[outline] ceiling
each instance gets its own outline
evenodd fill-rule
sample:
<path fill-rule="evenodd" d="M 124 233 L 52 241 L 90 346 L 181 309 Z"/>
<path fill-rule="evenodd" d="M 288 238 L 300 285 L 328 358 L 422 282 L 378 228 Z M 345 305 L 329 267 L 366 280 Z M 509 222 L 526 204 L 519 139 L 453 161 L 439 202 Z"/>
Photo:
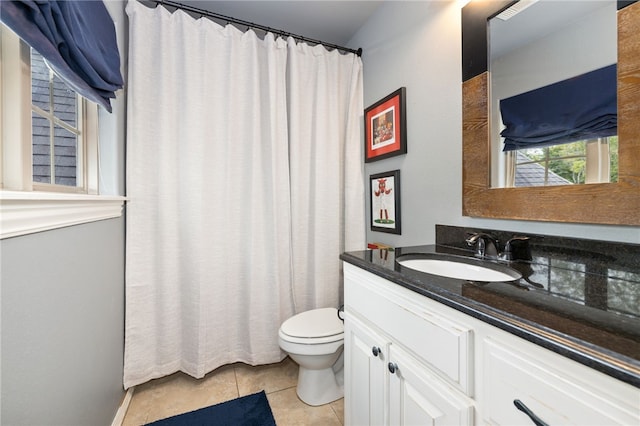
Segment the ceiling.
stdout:
<path fill-rule="evenodd" d="M 509 19 L 503 21 L 496 17 L 489 21 L 491 54 L 493 58 L 498 58 L 507 53 L 541 38 L 565 28 L 570 24 L 581 19 L 596 11 L 606 8 L 610 9 L 611 24 L 616 26 L 616 2 L 612 0 L 592 0 L 588 1 L 530 1 L 531 6 Z"/>
<path fill-rule="evenodd" d="M 383 1 L 379 0 L 337 1 L 255 1 L 175 0 L 179 3 L 239 19 L 312 39 L 355 49 L 360 46 L 347 46 L 348 42 L 357 31 L 369 18 Z"/>

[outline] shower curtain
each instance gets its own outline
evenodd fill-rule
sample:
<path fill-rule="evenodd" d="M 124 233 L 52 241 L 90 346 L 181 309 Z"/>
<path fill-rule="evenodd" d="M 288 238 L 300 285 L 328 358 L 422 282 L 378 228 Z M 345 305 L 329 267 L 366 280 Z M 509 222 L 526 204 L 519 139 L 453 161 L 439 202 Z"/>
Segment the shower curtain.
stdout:
<path fill-rule="evenodd" d="M 130 26 L 127 135 L 127 230 L 124 388 L 179 371 L 198 378 L 220 366 L 238 361 L 253 365 L 279 362 L 285 355 L 279 348 L 277 335 L 280 323 L 295 313 L 316 307 L 337 306 L 340 298 L 340 252 L 364 248 L 364 185 L 360 131 L 362 108 L 362 64 L 358 57 L 267 35 L 261 40 L 253 31 L 242 32 L 231 25 L 223 27 L 206 18 L 196 19 L 181 11 L 171 13 L 161 6 L 151 9 L 134 0 L 127 4 Z"/>

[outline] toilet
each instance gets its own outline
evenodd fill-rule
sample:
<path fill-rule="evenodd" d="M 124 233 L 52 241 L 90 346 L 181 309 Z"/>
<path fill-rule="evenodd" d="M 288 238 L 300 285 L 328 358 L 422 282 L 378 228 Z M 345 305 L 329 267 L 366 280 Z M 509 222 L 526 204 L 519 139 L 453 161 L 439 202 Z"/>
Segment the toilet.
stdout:
<path fill-rule="evenodd" d="M 299 366 L 297 390 L 297 395 L 304 403 L 314 406 L 323 405 L 342 398 L 344 394 L 343 365 L 344 327 L 336 308 L 322 308 L 302 312 L 284 321 L 279 330 L 279 345 Z"/>

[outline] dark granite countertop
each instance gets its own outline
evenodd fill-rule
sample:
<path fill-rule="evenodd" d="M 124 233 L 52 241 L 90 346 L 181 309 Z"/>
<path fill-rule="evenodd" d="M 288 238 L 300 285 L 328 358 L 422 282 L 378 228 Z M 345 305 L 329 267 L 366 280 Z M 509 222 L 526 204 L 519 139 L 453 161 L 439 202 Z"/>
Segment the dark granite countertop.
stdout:
<path fill-rule="evenodd" d="M 345 253 L 340 256 L 342 260 L 455 309 L 634 386 L 640 387 L 640 271 L 637 267 L 638 258 L 634 252 L 631 256 L 615 256 L 581 249 L 578 244 L 570 247 L 537 245 L 531 249 L 532 260 L 510 262 L 508 266 L 519 271 L 524 276 L 516 281 L 487 283 L 448 278 L 414 271 L 395 262 L 396 258 L 403 255 L 420 254 L 455 256 L 467 263 L 487 262 L 498 268 L 508 264 L 500 261 L 480 260 L 473 257 L 473 252 L 468 249 L 441 244 L 398 248 L 394 250 L 369 250 Z"/>

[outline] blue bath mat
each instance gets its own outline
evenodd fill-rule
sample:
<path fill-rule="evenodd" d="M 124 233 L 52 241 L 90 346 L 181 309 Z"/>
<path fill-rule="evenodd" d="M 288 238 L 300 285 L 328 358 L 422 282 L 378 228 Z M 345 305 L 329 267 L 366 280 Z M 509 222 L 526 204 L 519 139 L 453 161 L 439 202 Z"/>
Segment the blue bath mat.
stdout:
<path fill-rule="evenodd" d="M 153 422 L 148 425 L 156 426 L 276 426 L 274 418 L 266 396 L 265 391 L 261 392 L 186 413 Z"/>

